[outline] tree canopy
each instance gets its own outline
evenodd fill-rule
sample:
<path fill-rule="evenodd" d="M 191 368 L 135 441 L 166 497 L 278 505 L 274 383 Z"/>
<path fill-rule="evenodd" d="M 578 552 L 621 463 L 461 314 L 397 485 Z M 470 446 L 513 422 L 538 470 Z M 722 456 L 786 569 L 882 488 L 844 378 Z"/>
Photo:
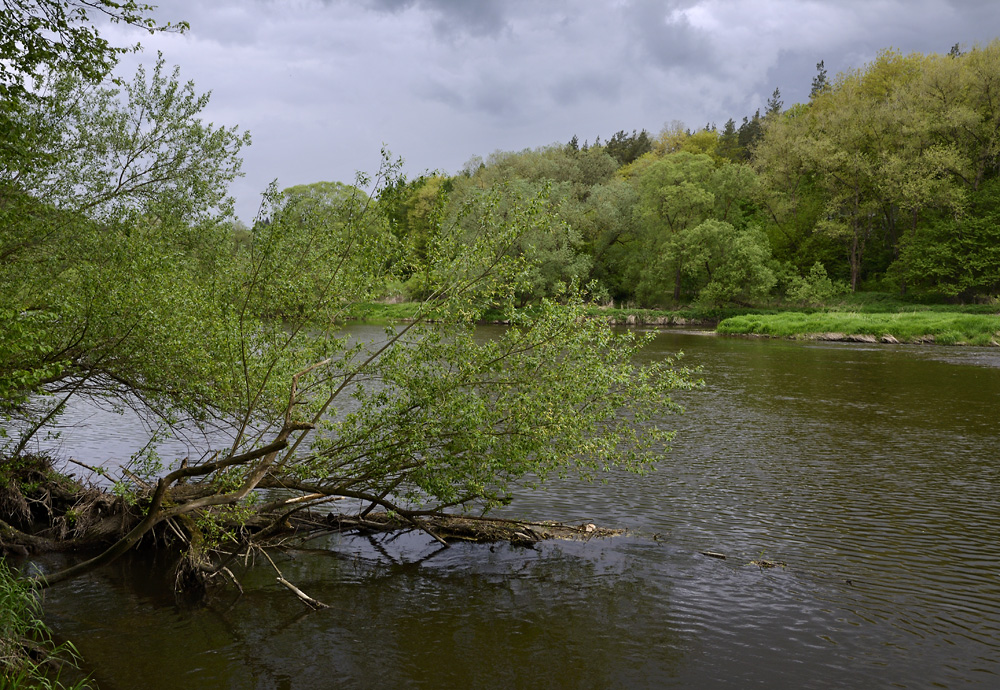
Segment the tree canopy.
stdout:
<path fill-rule="evenodd" d="M 42 100 L 50 104 L 59 104 L 39 93 L 41 82 L 56 75 L 76 78 L 92 85 L 108 77 L 121 54 L 139 47 L 111 45 L 101 34 L 96 21 L 128 24 L 151 32 L 187 30 L 186 22 L 159 24 L 152 16 L 153 6 L 128 0 L 121 2 L 113 0 L 3 0 L 3 10 L 0 14 L 0 172 L 27 168 L 42 155 L 35 122 L 26 122 L 24 110 L 29 104 Z"/>
<path fill-rule="evenodd" d="M 98 82 L 108 75 L 122 53 L 134 50 L 136 46 L 115 46 L 103 38 L 95 21 L 103 19 L 113 23 L 123 23 L 153 32 L 168 30 L 184 31 L 188 26 L 185 22 L 160 24 L 152 16 L 154 6 L 129 0 L 118 2 L 114 0 L 3 0 L 4 11 L 0 14 L 0 94 L 5 100 L 24 96 L 28 92 L 29 80 L 56 72 L 72 74 L 90 83 Z"/>

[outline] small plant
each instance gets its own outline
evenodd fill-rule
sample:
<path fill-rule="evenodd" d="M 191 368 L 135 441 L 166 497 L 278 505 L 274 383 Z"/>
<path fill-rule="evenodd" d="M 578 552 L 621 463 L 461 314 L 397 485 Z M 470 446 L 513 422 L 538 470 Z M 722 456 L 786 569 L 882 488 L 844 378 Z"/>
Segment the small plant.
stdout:
<path fill-rule="evenodd" d="M 942 345 L 954 345 L 960 342 L 962 338 L 962 334 L 955 331 L 947 331 L 935 335 L 935 343 Z"/>
<path fill-rule="evenodd" d="M 70 643 L 56 645 L 44 623 L 40 619 L 40 605 L 37 595 L 28 582 L 19 578 L 8 567 L 4 561 L 0 559 L 0 690 L 12 690 L 20 688 L 28 688 L 48 690 L 82 690 L 91 686 L 84 680 L 66 687 L 60 680 L 60 669 L 68 664 L 74 668 L 78 655 Z"/>
<path fill-rule="evenodd" d="M 112 486 L 112 494 L 122 500 L 125 505 L 131 507 L 137 504 L 138 500 L 134 487 L 129 483 L 122 481 L 116 481 Z"/>

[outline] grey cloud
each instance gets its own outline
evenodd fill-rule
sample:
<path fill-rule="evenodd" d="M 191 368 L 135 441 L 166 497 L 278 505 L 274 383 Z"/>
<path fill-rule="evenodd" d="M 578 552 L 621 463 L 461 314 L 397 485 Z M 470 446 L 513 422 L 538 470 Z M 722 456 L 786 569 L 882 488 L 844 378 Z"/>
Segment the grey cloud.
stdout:
<path fill-rule="evenodd" d="M 433 25 L 436 32 L 443 36 L 453 36 L 457 34 L 469 34 L 473 36 L 495 36 L 508 29 L 507 12 L 511 7 L 511 3 L 499 0 L 412 0 L 370 0 L 370 5 L 374 10 L 397 13 L 414 7 L 425 10 L 434 16 Z"/>
<path fill-rule="evenodd" d="M 223 45 L 251 45 L 259 41 L 263 5 L 253 1 L 235 5 L 226 3 L 207 3 L 202 0 L 173 0 L 168 4 L 162 4 L 156 7 L 154 15 L 159 21 L 173 23 L 186 22 L 190 25 L 189 33 L 194 36 L 211 36 L 212 40 Z"/>
<path fill-rule="evenodd" d="M 709 38 L 704 31 L 692 25 L 683 14 L 672 18 L 674 12 L 692 6 L 695 2 L 682 2 L 675 0 L 660 0 L 656 2 L 636 0 L 626 5 L 624 9 L 628 20 L 627 25 L 633 33 L 633 42 L 639 53 L 638 59 L 648 58 L 660 68 L 668 70 L 676 68 L 694 68 L 696 72 L 715 69 L 717 61 L 711 49 Z"/>
<path fill-rule="evenodd" d="M 494 84 L 489 87 L 475 90 L 471 95 L 471 102 L 474 108 L 496 120 L 502 120 L 514 124 L 518 124 L 526 120 L 531 109 L 527 105 L 524 99 L 520 98 L 523 94 L 514 93 L 519 90 L 519 85 L 512 82 Z"/>
<path fill-rule="evenodd" d="M 460 90 L 449 85 L 440 80 L 433 80 L 423 87 L 416 90 L 418 95 L 431 101 L 442 104 L 455 109 L 463 109 L 466 105 L 466 99 Z"/>
<path fill-rule="evenodd" d="M 600 101 L 609 102 L 618 101 L 621 97 L 624 79 L 623 75 L 608 72 L 580 74 L 576 73 L 564 77 L 558 78 L 548 91 L 555 104 L 559 107 L 574 106 L 582 102 L 595 99 Z"/>
<path fill-rule="evenodd" d="M 445 105 L 452 111 L 510 125 L 528 121 L 530 113 L 535 110 L 537 97 L 532 93 L 531 89 L 518 80 L 498 74 L 480 74 L 474 83 L 456 84 L 445 83 L 435 79 L 419 90 L 420 95 L 432 101 Z"/>

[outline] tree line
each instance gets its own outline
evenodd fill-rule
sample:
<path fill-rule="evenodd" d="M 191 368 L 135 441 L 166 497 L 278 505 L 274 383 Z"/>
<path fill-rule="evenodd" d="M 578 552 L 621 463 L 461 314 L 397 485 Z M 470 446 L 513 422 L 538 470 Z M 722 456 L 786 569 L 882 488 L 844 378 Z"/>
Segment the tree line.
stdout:
<path fill-rule="evenodd" d="M 570 142 L 473 159 L 456 175 L 433 173 L 398 182 L 378 199 L 387 205 L 391 231 L 409 251 L 401 293 L 417 298 L 434 284 L 423 257 L 441 219 L 455 218 L 468 199 L 498 188 L 510 200 L 542 194 L 558 224 L 545 234 L 525 237 L 513 251 L 534 263 L 531 281 L 519 294 L 523 301 L 555 296 L 569 284 L 592 285 L 593 296 L 654 308 L 684 303 L 757 305 L 774 302 L 819 303 L 845 291 L 878 291 L 943 300 L 975 301 L 1000 294 L 1000 158 L 1000 40 L 963 52 L 954 47 L 948 54 L 903 54 L 887 49 L 868 65 L 831 77 L 819 62 L 809 101 L 785 109 L 777 88 L 763 113 L 692 131 L 674 122 L 657 135 L 620 131 L 604 142 Z"/>

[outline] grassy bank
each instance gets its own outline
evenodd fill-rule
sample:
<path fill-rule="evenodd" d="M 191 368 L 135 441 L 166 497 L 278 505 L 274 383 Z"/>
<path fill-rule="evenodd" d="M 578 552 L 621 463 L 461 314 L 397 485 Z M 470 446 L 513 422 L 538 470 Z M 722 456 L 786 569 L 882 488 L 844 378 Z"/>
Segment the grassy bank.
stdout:
<path fill-rule="evenodd" d="M 809 309 L 782 307 L 749 308 L 685 307 L 675 310 L 592 307 L 587 310 L 588 316 L 619 325 L 650 326 L 691 326 L 716 329 L 719 334 L 814 338 L 841 340 L 951 344 L 996 345 L 1000 342 L 1000 316 L 997 305 L 956 305 L 904 302 L 895 297 L 868 293 L 850 296 L 840 303 Z M 394 304 L 372 303 L 356 306 L 347 318 L 364 322 L 389 323 L 412 319 L 420 307 L 418 303 L 404 302 Z M 485 321 L 500 320 L 502 314 L 486 314 Z"/>
<path fill-rule="evenodd" d="M 21 578 L 9 568 L 4 559 L 0 556 L 0 690 L 40 689 L 45 690 L 85 690 L 91 686 L 84 680 L 64 682 L 60 677 L 65 670 L 77 676 L 75 663 L 77 656 L 75 649 L 69 643 L 57 645 L 52 639 L 48 629 L 42 621 L 40 597 L 26 580 Z"/>
<path fill-rule="evenodd" d="M 1000 311 L 1000 304 L 950 304 L 944 296 L 901 299 L 898 294 L 881 292 L 859 292 L 845 295 L 825 307 L 813 309 L 789 308 L 780 311 L 827 312 L 852 312 L 877 313 L 940 312 L 970 314 L 997 315 Z"/>
<path fill-rule="evenodd" d="M 887 313 L 836 312 L 757 314 L 729 317 L 718 324 L 717 331 L 723 334 L 749 334 L 773 337 L 818 337 L 829 339 L 912 342 L 932 342 L 939 344 L 997 345 L 1000 341 L 1000 316 L 993 314 L 970 314 L 934 310 L 930 311 Z"/>

